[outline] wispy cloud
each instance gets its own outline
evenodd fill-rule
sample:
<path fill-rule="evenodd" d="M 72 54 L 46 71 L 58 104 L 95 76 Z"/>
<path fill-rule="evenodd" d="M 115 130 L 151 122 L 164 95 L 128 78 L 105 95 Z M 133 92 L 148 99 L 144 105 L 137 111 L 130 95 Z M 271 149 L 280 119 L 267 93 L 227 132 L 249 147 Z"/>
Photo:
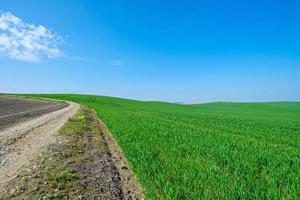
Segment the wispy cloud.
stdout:
<path fill-rule="evenodd" d="M 58 46 L 62 40 L 60 36 L 59 36 L 49 29 L 41 25 L 35 26 L 37 25 L 29 24 L 24 22 L 19 18 L 15 16 L 9 12 L 0 12 L 0 55 L 8 56 L 12 59 L 34 62 L 42 61 L 46 57 L 51 58 L 58 57 L 63 55 L 62 51 L 58 47 Z"/>
<path fill-rule="evenodd" d="M 124 66 L 124 61 L 117 59 L 113 59 L 115 60 L 110 60 L 112 61 L 108 62 L 108 64 L 119 67 L 120 66 Z"/>
<path fill-rule="evenodd" d="M 68 56 L 68 58 L 75 61 L 84 62 L 91 62 L 95 60 L 89 58 L 77 56 Z"/>

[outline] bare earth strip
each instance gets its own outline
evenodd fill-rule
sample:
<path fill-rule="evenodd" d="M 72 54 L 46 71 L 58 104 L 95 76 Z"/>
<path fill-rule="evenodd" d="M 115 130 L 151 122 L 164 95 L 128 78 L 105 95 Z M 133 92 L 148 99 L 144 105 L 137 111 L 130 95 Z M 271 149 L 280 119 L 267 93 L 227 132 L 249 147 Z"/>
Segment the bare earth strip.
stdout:
<path fill-rule="evenodd" d="M 0 131 L 0 199 L 37 199 L 50 197 L 72 199 L 130 199 L 134 200 L 145 199 L 142 189 L 139 183 L 122 152 L 103 122 L 97 117 L 96 112 L 72 102 L 63 102 L 39 99 L 28 99 L 20 97 L 0 96 Z"/>
<path fill-rule="evenodd" d="M 0 132 L 9 127 L 15 124 L 23 121 L 27 121 L 32 118 L 40 116 L 54 111 L 59 110 L 69 105 L 64 102 L 55 101 L 49 100 L 35 99 L 16 96 L 0 95 Z"/>
<path fill-rule="evenodd" d="M 56 142 L 51 143 L 46 150 L 41 153 L 29 167 L 24 169 L 4 187 L 4 192 L 0 193 L 0 199 L 6 200 L 7 199 L 86 199 L 137 200 L 141 200 L 145 199 L 143 192 L 135 176 L 118 146 L 113 139 L 107 128 L 99 119 L 94 111 L 84 106 L 82 106 L 79 112 L 71 118 L 64 125 L 56 136 Z"/>
<path fill-rule="evenodd" d="M 112 159 L 119 174 L 120 178 L 121 185 L 125 200 L 126 199 L 133 199 L 137 200 L 142 199 L 140 200 L 146 199 L 142 188 L 136 176 L 131 169 L 130 166 L 121 149 L 116 142 L 112 136 L 112 135 L 104 123 L 98 117 L 99 128 L 100 126 L 105 141 L 106 141 L 108 147 L 111 155 L 111 159 Z"/>
<path fill-rule="evenodd" d="M 56 132 L 59 130 L 69 117 L 74 115 L 78 111 L 80 107 L 79 105 L 68 101 L 69 106 L 59 110 L 34 118 L 30 119 L 27 121 L 18 123 L 1 131 L 0 136 L 0 191 L 4 190 L 5 185 L 16 176 L 19 171 L 31 165 L 34 159 L 40 154 L 41 150 L 50 144 L 56 141 L 57 137 L 55 137 Z"/>

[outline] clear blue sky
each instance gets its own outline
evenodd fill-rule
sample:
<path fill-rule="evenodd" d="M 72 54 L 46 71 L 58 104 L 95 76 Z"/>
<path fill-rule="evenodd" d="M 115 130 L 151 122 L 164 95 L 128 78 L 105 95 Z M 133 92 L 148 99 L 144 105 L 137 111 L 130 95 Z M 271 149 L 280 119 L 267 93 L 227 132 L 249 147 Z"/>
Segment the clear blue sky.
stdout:
<path fill-rule="evenodd" d="M 46 57 L 37 62 L 26 61 L 9 57 L 11 49 L 6 49 L 7 53 L 0 56 L 0 92 L 27 93 L 78 93 L 95 94 L 145 100 L 157 100 L 177 102 L 238 101 L 282 101 L 289 100 L 300 101 L 300 1 L 264 0 L 186 0 L 182 1 L 140 0 L 106 0 L 100 1 L 50 0 L 46 1 L 30 0 L 1 0 L 0 7 L 1 12 L 9 12 L 27 24 L 42 25 L 60 37 L 63 41 L 57 47 L 62 54 L 58 56 Z"/>

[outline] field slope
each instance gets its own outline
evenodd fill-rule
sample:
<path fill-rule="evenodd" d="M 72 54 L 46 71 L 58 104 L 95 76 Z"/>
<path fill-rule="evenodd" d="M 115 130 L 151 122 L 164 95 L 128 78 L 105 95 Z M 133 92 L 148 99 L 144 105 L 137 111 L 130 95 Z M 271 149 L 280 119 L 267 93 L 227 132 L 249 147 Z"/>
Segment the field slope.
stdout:
<path fill-rule="evenodd" d="M 138 176 L 148 198 L 153 199 L 290 199 L 299 199 L 300 183 L 300 103 L 285 102 L 275 103 L 216 103 L 196 105 L 184 105 L 156 102 L 144 102 L 108 97 L 80 95 L 36 95 L 47 97 L 73 101 L 87 105 L 96 110 L 99 116 L 106 124 L 124 152 L 134 171 Z"/>

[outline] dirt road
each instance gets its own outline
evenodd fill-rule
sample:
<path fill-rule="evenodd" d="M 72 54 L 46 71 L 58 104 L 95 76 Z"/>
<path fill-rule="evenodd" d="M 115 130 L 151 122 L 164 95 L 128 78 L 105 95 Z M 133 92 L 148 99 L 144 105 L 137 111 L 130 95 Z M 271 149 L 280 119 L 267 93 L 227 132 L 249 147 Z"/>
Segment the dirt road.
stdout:
<path fill-rule="evenodd" d="M 30 118 L 36 117 L 53 111 L 61 109 L 67 106 L 68 106 L 68 104 L 63 102 L 52 101 L 36 99 L 32 99 L 28 98 L 12 96 L 6 96 L 2 95 L 4 96 L 0 96 L 0 131 L 19 122 L 28 120 Z"/>
<path fill-rule="evenodd" d="M 66 103 L 42 100 L 34 100 L 26 98 L 14 97 L 0 96 L 0 192 L 6 184 L 15 177 L 20 170 L 29 166 L 35 157 L 39 155 L 42 149 L 56 140 L 55 134 L 60 127 L 66 122 L 69 117 L 74 115 L 79 109 L 80 105 L 70 102 Z"/>

